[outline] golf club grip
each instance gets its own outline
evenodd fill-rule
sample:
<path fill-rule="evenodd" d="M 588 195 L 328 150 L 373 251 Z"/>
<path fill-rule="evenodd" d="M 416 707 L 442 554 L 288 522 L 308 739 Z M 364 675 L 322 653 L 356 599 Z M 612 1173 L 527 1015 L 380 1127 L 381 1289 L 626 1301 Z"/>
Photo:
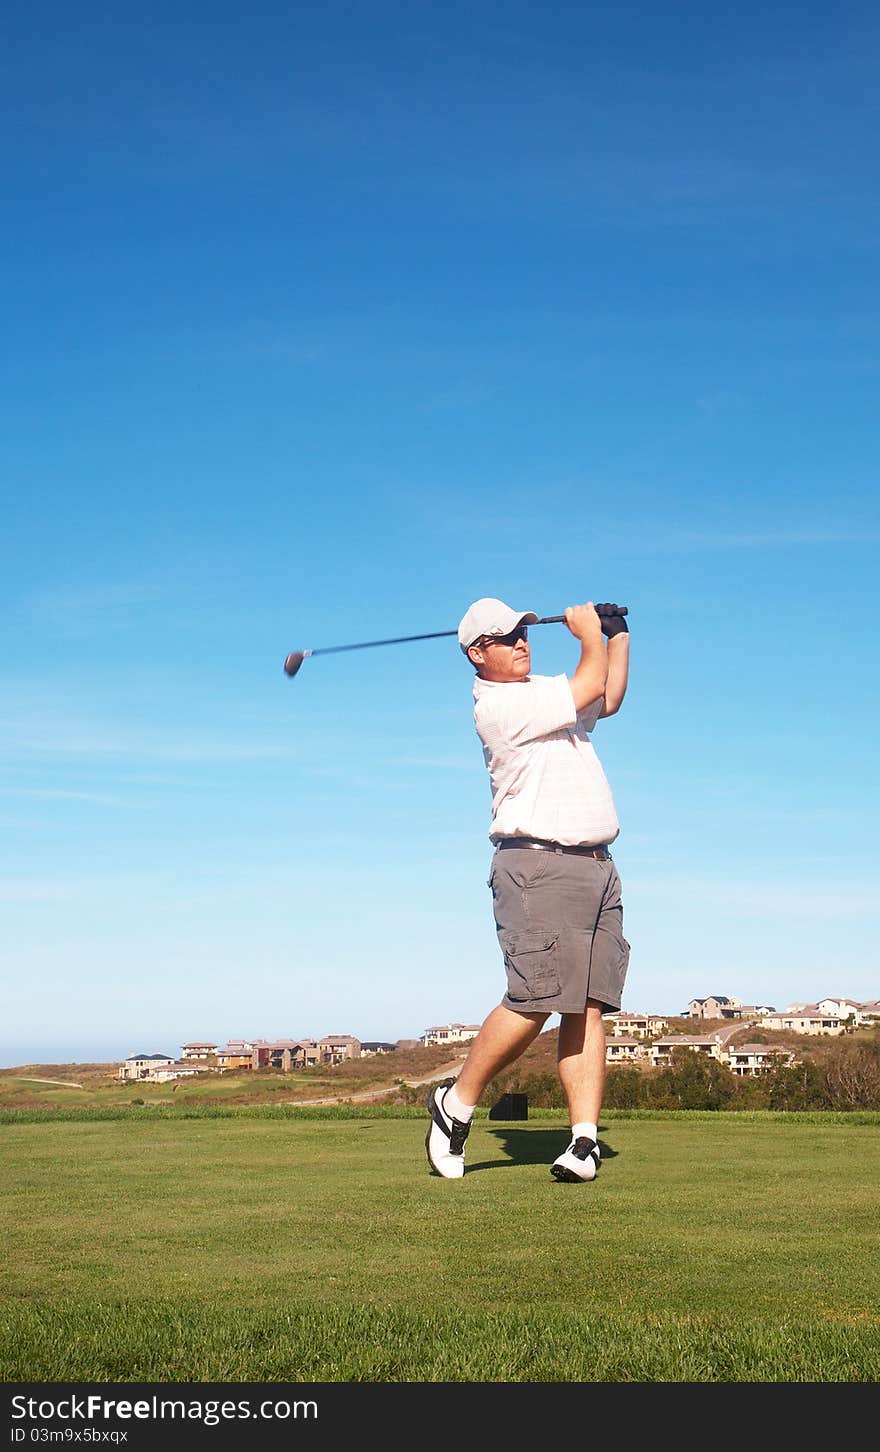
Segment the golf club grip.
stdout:
<path fill-rule="evenodd" d="M 566 617 L 562 615 L 551 617 L 544 617 L 535 622 L 536 624 L 555 623 L 564 623 Z M 627 606 L 620 606 L 616 614 L 620 616 L 626 616 L 628 612 Z"/>

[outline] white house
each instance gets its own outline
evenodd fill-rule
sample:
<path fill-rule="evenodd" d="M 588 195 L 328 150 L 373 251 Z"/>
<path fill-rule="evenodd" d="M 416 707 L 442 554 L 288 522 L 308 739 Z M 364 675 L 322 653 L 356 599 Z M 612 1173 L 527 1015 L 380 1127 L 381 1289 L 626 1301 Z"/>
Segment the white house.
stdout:
<path fill-rule="evenodd" d="M 668 1019 L 656 1015 L 619 1011 L 603 1014 L 603 1020 L 610 1029 L 613 1036 L 635 1036 L 643 1039 L 655 1036 L 668 1028 Z"/>
<path fill-rule="evenodd" d="M 670 1064 L 673 1049 L 686 1048 L 693 1052 L 702 1054 L 720 1061 L 722 1057 L 721 1037 L 717 1034 L 700 1036 L 682 1035 L 674 1035 L 666 1036 L 649 1045 L 649 1053 L 652 1064 L 656 1067 Z"/>
<path fill-rule="evenodd" d="M 816 1003 L 811 1005 L 797 1005 L 778 1014 L 765 1016 L 762 1020 L 762 1027 L 770 1029 L 787 1030 L 798 1033 L 817 1036 L 824 1035 L 834 1036 L 845 1032 L 846 1022 L 837 1011 L 824 1013 Z"/>
<path fill-rule="evenodd" d="M 179 1060 L 163 1066 L 158 1066 L 145 1076 L 149 1080 L 155 1082 L 165 1082 L 182 1078 L 191 1077 L 204 1072 L 209 1072 L 212 1066 L 194 1060 Z"/>
<path fill-rule="evenodd" d="M 123 1080 L 145 1080 L 149 1078 L 154 1070 L 175 1063 L 173 1057 L 161 1054 L 136 1053 L 128 1057 L 124 1063 L 119 1066 L 118 1077 Z"/>
<path fill-rule="evenodd" d="M 773 1069 L 777 1063 L 792 1064 L 795 1058 L 793 1051 L 777 1044 L 741 1044 L 727 1049 L 726 1054 L 729 1066 L 734 1073 L 741 1077 L 756 1077 Z"/>
<path fill-rule="evenodd" d="M 196 1041 L 182 1045 L 181 1060 L 206 1060 L 214 1056 L 218 1047 L 216 1042 L 207 1042 Z"/>
<path fill-rule="evenodd" d="M 632 1062 L 647 1057 L 647 1047 L 643 1039 L 619 1035 L 610 1035 L 606 1041 L 606 1064 L 614 1064 L 624 1062 Z"/>
<path fill-rule="evenodd" d="M 420 1040 L 425 1047 L 434 1044 L 445 1045 L 470 1041 L 478 1035 L 480 1025 L 466 1025 L 459 1023 L 452 1023 L 442 1026 L 437 1026 L 426 1029 Z"/>
<path fill-rule="evenodd" d="M 860 1004 L 847 998 L 825 998 L 817 1002 L 816 1007 L 821 1014 L 836 1016 L 844 1020 L 851 1017 L 857 1023 Z"/>

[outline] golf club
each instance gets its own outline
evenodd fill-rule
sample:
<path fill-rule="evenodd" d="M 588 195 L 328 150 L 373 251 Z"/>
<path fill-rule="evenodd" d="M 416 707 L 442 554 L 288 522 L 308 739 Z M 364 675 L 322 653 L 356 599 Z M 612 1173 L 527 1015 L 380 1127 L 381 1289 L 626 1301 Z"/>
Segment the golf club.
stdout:
<path fill-rule="evenodd" d="M 446 631 L 321 648 L 290 652 L 284 660 L 284 670 L 291 679 L 296 675 L 306 658 L 319 655 L 364 649 L 430 639 L 449 637 L 458 634 L 457 630 Z M 628 612 L 626 606 L 617 606 L 612 610 L 603 610 L 598 613 L 608 616 L 614 615 L 625 616 Z M 564 615 L 543 618 L 531 623 L 539 625 L 564 622 Z"/>

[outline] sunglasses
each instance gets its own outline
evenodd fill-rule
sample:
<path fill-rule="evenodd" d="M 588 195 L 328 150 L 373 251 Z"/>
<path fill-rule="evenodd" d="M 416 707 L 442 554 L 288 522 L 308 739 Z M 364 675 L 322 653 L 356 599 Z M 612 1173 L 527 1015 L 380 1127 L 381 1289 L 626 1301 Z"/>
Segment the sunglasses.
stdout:
<path fill-rule="evenodd" d="M 491 645 L 502 645 L 508 647 L 512 647 L 521 640 L 527 641 L 528 637 L 528 628 L 524 625 L 520 625 L 508 634 L 503 636 L 484 637 L 480 643 L 484 647 Z"/>

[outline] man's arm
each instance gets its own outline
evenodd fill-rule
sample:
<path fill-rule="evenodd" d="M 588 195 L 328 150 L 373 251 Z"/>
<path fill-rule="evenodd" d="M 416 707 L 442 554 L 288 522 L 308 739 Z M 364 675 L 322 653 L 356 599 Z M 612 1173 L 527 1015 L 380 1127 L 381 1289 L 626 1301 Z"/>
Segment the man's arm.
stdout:
<path fill-rule="evenodd" d="M 567 608 L 565 612 L 565 622 L 570 631 L 581 642 L 581 657 L 575 672 L 569 679 L 576 710 L 579 711 L 605 694 L 609 668 L 609 661 L 602 634 L 601 622 L 592 603 Z"/>
<path fill-rule="evenodd" d="M 607 649 L 607 677 L 604 694 L 605 698 L 604 706 L 600 713 L 600 719 L 614 714 L 619 710 L 625 696 L 628 682 L 629 654 L 629 634 L 625 630 L 608 638 Z"/>

